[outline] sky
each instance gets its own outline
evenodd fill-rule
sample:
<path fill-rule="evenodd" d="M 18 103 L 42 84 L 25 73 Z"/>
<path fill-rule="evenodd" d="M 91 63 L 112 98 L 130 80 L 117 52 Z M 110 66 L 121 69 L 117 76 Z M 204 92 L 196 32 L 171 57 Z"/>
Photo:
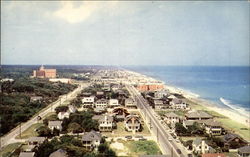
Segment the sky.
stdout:
<path fill-rule="evenodd" d="M 55 1 L 51 2 L 47 1 L 1 1 L 1 64 L 7 64 L 66 65 L 199 65 L 228 66 L 241 66 L 250 65 L 249 38 L 249 2 L 245 1 L 224 1 L 220 2 L 212 1 L 156 1 L 152 2 L 148 1 L 122 1 L 118 2 L 112 1 L 106 2 L 91 1 L 93 2 L 81 1 Z"/>

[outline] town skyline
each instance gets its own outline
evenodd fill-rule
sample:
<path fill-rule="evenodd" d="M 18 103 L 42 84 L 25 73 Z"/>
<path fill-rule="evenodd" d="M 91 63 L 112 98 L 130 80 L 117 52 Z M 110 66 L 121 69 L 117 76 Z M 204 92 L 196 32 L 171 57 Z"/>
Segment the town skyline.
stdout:
<path fill-rule="evenodd" d="M 249 5 L 248 1 L 238 2 L 158 2 L 45 2 L 25 2 L 3 1 L 1 13 L 1 37 L 2 41 L 1 52 L 1 63 L 8 65 L 101 65 L 172 65 L 205 66 L 209 65 L 218 66 L 249 66 L 249 23 Z"/>

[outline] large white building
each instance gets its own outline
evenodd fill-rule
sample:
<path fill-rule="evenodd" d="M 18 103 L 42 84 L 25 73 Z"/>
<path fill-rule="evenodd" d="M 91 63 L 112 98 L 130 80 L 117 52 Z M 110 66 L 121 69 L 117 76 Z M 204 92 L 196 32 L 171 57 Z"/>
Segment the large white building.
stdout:
<path fill-rule="evenodd" d="M 94 107 L 94 105 L 95 97 L 93 96 L 89 96 L 91 97 L 83 97 L 82 102 L 84 107 Z"/>
<path fill-rule="evenodd" d="M 115 107 L 119 106 L 119 103 L 117 99 L 110 99 L 109 102 L 109 107 Z"/>

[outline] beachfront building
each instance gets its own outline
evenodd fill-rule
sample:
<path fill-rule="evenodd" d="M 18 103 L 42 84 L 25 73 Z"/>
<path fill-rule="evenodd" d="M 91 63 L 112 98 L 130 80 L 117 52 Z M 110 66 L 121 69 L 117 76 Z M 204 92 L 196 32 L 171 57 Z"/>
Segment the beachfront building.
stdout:
<path fill-rule="evenodd" d="M 221 123 L 218 122 L 212 119 L 208 119 L 210 120 L 205 120 L 203 123 L 203 124 L 205 127 L 206 133 L 214 136 L 218 136 L 222 134 L 222 130 Z"/>
<path fill-rule="evenodd" d="M 108 106 L 108 101 L 105 99 L 104 98 L 97 100 L 95 103 L 95 108 L 99 110 L 106 110 Z"/>
<path fill-rule="evenodd" d="M 168 113 L 166 113 L 164 119 L 164 121 L 168 124 L 172 124 L 179 123 L 181 118 L 180 116 L 172 112 Z"/>
<path fill-rule="evenodd" d="M 164 97 L 167 97 L 169 94 L 169 90 L 163 89 L 159 90 L 154 92 L 154 97 L 160 99 Z"/>
<path fill-rule="evenodd" d="M 62 129 L 62 121 L 49 121 L 48 123 L 48 127 L 53 131 L 55 129 L 59 130 L 60 132 Z"/>
<path fill-rule="evenodd" d="M 158 99 L 154 99 L 153 101 L 153 105 L 155 109 L 156 110 L 160 110 L 168 108 L 168 105 L 166 104 L 164 104 L 163 100 Z"/>
<path fill-rule="evenodd" d="M 215 150 L 205 142 L 205 141 L 198 138 L 196 138 L 193 142 L 192 144 L 193 152 L 197 154 L 213 153 L 215 152 Z"/>
<path fill-rule="evenodd" d="M 111 108 L 119 106 L 118 100 L 116 99 L 110 99 L 109 102 L 109 107 L 111 107 Z"/>
<path fill-rule="evenodd" d="M 237 134 L 229 133 L 225 135 L 224 135 L 222 140 L 224 143 L 224 147 L 228 149 L 235 149 L 239 148 L 248 144 L 248 142 L 246 141 L 238 135 Z"/>
<path fill-rule="evenodd" d="M 82 137 L 82 142 L 84 147 L 88 149 L 92 149 L 96 148 L 100 145 L 102 136 L 101 135 L 101 134 L 97 132 L 92 130 L 91 132 L 86 132 Z"/>
<path fill-rule="evenodd" d="M 112 131 L 113 129 L 116 125 L 114 121 L 114 120 L 113 116 L 107 115 L 94 115 L 92 119 L 97 120 L 99 124 L 99 130 L 103 132 Z"/>
<path fill-rule="evenodd" d="M 151 84 L 140 84 L 136 86 L 137 90 L 141 91 L 139 92 L 149 91 L 153 91 L 163 89 L 164 87 L 162 83 L 153 83 Z"/>
<path fill-rule="evenodd" d="M 44 66 L 42 66 L 38 69 L 40 70 L 34 70 L 33 72 L 33 76 L 30 77 L 45 78 L 55 78 L 56 76 L 56 69 L 45 69 Z"/>
<path fill-rule="evenodd" d="M 192 112 L 188 112 L 185 116 L 187 120 L 201 120 L 214 119 L 212 118 L 214 117 L 209 114 L 203 111 L 190 111 Z"/>
<path fill-rule="evenodd" d="M 170 100 L 170 104 L 171 108 L 176 109 L 186 109 L 187 108 L 187 104 L 183 101 L 182 100 L 177 98 L 173 98 L 171 102 Z"/>
<path fill-rule="evenodd" d="M 84 108 L 93 107 L 94 105 L 95 97 L 93 96 L 89 96 L 91 97 L 83 97 L 82 101 L 83 105 Z"/>
<path fill-rule="evenodd" d="M 139 131 L 141 127 L 141 123 L 140 118 L 138 115 L 132 114 L 130 115 L 129 115 L 125 118 L 124 122 L 125 126 L 125 128 L 127 131 L 131 131 L 135 132 Z"/>
<path fill-rule="evenodd" d="M 132 98 L 128 98 L 126 99 L 125 100 L 125 107 L 130 108 L 136 108 L 136 103 Z"/>
<path fill-rule="evenodd" d="M 241 157 L 250 157 L 250 145 L 246 145 L 248 146 L 244 146 L 238 149 L 238 155 Z"/>

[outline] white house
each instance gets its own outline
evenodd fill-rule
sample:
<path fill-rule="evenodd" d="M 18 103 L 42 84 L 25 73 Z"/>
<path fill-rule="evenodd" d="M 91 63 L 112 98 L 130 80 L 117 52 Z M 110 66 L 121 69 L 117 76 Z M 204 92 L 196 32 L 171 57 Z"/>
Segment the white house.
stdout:
<path fill-rule="evenodd" d="M 187 108 L 187 104 L 183 101 L 181 99 L 175 98 L 170 102 L 170 104 L 171 108 L 176 109 L 186 109 Z"/>
<path fill-rule="evenodd" d="M 180 116 L 179 116 L 176 114 L 172 112 L 165 114 L 165 116 L 164 120 L 165 120 L 167 124 L 174 124 L 180 122 Z"/>
<path fill-rule="evenodd" d="M 197 139 L 194 140 L 192 144 L 193 152 L 199 154 L 209 153 L 213 153 L 214 151 L 214 149 L 208 145 L 207 145 L 205 141 L 197 138 Z"/>
<path fill-rule="evenodd" d="M 59 112 L 58 115 L 58 119 L 63 120 L 65 118 L 69 118 L 70 114 L 69 112 Z"/>
<path fill-rule="evenodd" d="M 112 131 L 114 126 L 115 126 L 115 124 L 113 116 L 107 115 L 96 115 L 91 119 L 97 120 L 99 124 L 99 130 L 104 132 L 107 131 Z"/>
<path fill-rule="evenodd" d="M 49 121 L 48 123 L 48 127 L 52 130 L 57 129 L 60 131 L 62 130 L 62 121 Z"/>
<path fill-rule="evenodd" d="M 92 132 L 88 132 L 84 134 L 82 138 L 83 146 L 88 149 L 91 149 L 96 148 L 100 145 L 102 136 L 101 135 L 101 134 L 95 131 L 90 131 Z"/>
<path fill-rule="evenodd" d="M 84 107 L 93 107 L 94 106 L 94 102 L 95 98 L 94 96 L 89 96 L 91 97 L 83 97 L 82 102 Z"/>
<path fill-rule="evenodd" d="M 118 100 L 116 99 L 110 99 L 109 102 L 109 107 L 115 107 L 119 106 Z"/>
<path fill-rule="evenodd" d="M 136 103 L 132 98 L 128 98 L 126 99 L 125 100 L 125 107 L 130 108 L 136 108 Z"/>
<path fill-rule="evenodd" d="M 203 123 L 203 124 L 205 127 L 206 133 L 211 135 L 216 136 L 216 135 L 218 136 L 222 134 L 222 130 L 221 123 L 216 121 L 212 119 L 208 119 L 209 120 L 205 120 Z"/>
<path fill-rule="evenodd" d="M 108 101 L 107 100 L 103 98 L 104 99 L 100 99 L 95 102 L 95 108 L 99 109 L 100 110 L 105 110 L 108 106 Z"/>
<path fill-rule="evenodd" d="M 169 95 L 169 91 L 165 89 L 160 90 L 154 92 L 154 97 L 157 98 L 161 99 L 162 98 L 165 96 L 168 96 Z"/>

